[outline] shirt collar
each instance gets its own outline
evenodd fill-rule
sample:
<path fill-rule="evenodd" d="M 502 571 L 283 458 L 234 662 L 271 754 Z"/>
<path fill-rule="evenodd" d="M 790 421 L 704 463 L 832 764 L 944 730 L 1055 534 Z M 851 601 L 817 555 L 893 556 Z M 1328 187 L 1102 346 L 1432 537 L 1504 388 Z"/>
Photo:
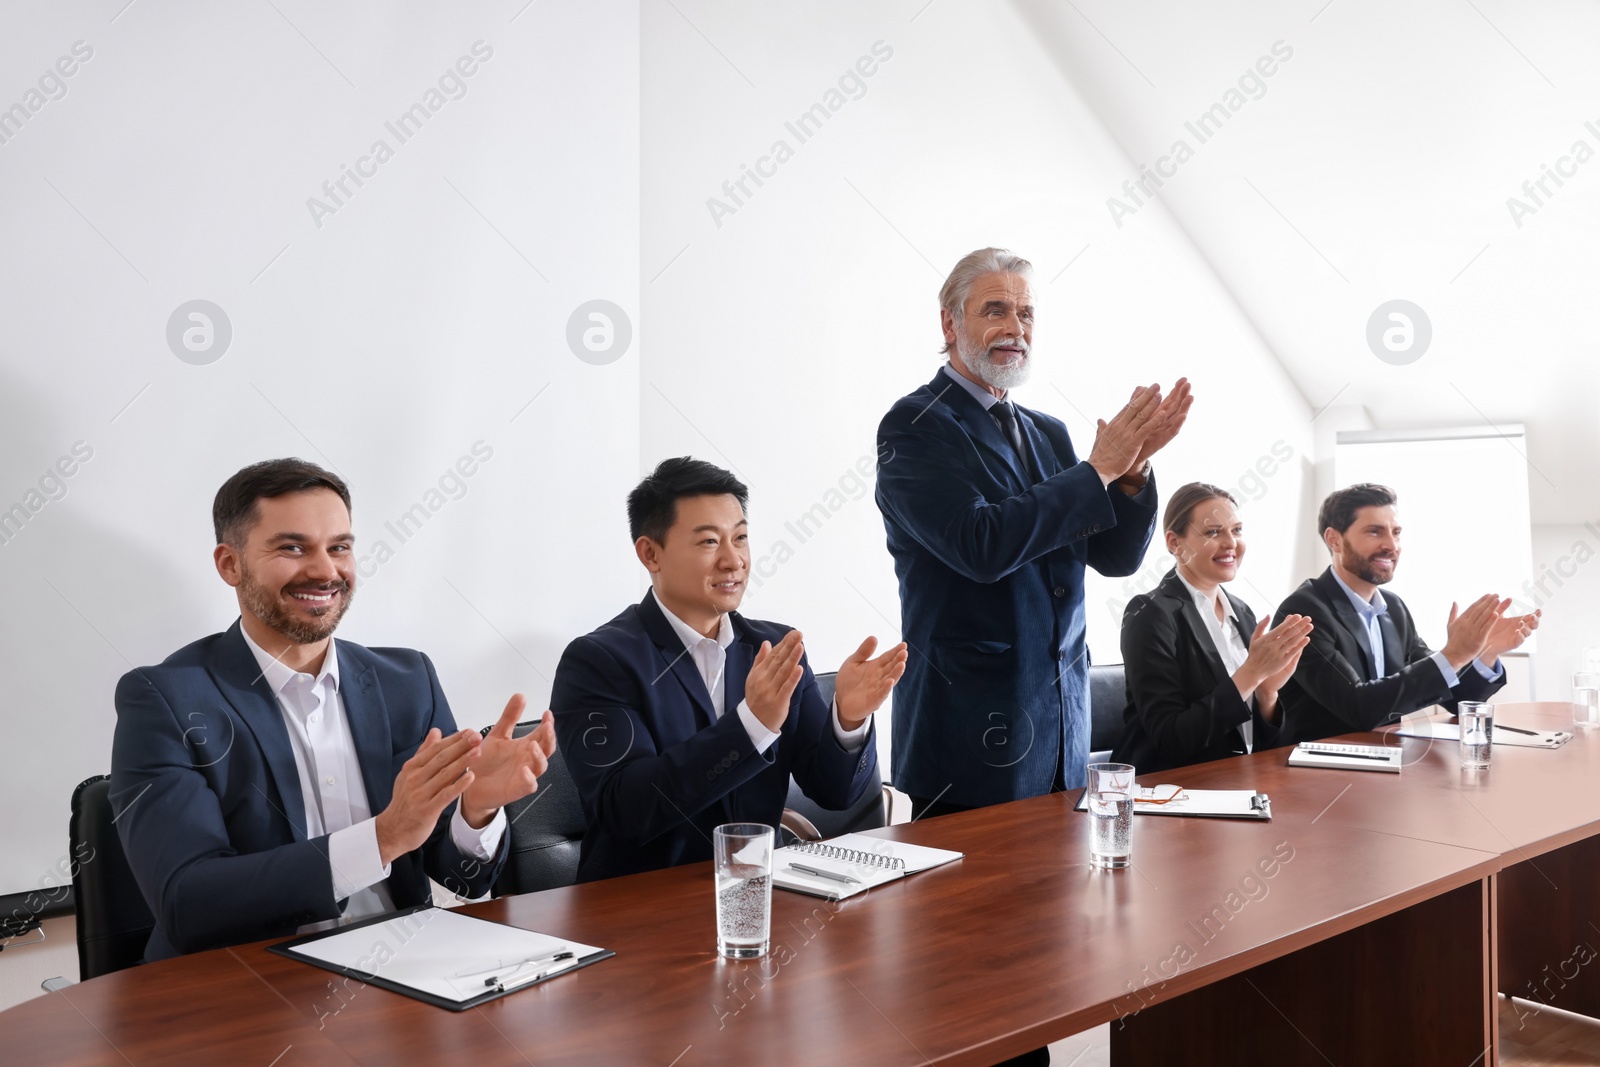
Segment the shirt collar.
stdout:
<path fill-rule="evenodd" d="M 281 694 L 290 683 L 301 674 L 275 658 L 252 640 L 247 631 L 241 623 L 240 632 L 257 662 L 263 676 L 274 693 Z M 322 668 L 315 683 L 329 682 L 337 690 L 339 682 L 338 659 L 335 640 L 330 637 Z"/>
<path fill-rule="evenodd" d="M 962 375 L 948 361 L 941 370 L 977 400 L 983 407 L 986 412 L 994 405 L 1001 402 L 1001 398 L 996 397 L 986 389 Z"/>
<path fill-rule="evenodd" d="M 1330 568 L 1330 572 L 1338 584 L 1344 591 L 1359 614 L 1365 619 L 1369 620 L 1387 612 L 1387 602 L 1375 588 L 1372 601 L 1363 600 L 1338 574 L 1337 568 Z"/>
<path fill-rule="evenodd" d="M 1176 568 L 1174 572 L 1187 590 L 1204 616 L 1207 609 L 1213 611 L 1207 621 L 1215 619 L 1214 605 L 1216 601 L 1209 595 L 1200 590 L 1188 581 Z M 1221 602 L 1225 618 L 1236 619 L 1237 617 L 1232 604 L 1219 585 L 1215 591 L 1214 596 Z"/>
<path fill-rule="evenodd" d="M 657 605 L 687 650 L 691 652 L 704 641 L 709 640 L 669 610 L 656 598 Z M 734 635 L 730 615 L 725 613 L 720 616 L 719 631 L 715 641 L 724 650 L 733 643 Z"/>

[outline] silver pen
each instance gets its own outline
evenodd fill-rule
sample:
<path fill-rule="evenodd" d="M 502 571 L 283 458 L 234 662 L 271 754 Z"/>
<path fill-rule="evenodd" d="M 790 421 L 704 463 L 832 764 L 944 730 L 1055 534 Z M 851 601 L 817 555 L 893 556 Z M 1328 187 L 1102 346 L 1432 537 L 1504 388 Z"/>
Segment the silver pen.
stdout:
<path fill-rule="evenodd" d="M 560 962 L 555 966 L 549 966 L 528 975 L 511 979 L 494 979 L 486 980 L 486 986 L 490 986 L 495 992 L 506 992 L 543 979 L 575 965 L 575 958 L 572 952 L 556 954 L 555 960 Z"/>
<path fill-rule="evenodd" d="M 791 862 L 789 865 L 790 869 L 808 874 L 849 884 L 860 884 L 860 880 L 851 876 L 844 875 Z"/>
<path fill-rule="evenodd" d="M 502 982 L 504 978 L 530 966 L 536 967 L 573 958 L 575 953 L 569 951 L 560 951 L 529 958 L 510 965 L 510 969 L 505 975 L 488 977 L 484 981 L 484 986 L 493 986 Z M 466 972 L 456 977 L 470 977 L 509 966 L 505 964 L 500 964 L 495 967 L 473 972 Z"/>

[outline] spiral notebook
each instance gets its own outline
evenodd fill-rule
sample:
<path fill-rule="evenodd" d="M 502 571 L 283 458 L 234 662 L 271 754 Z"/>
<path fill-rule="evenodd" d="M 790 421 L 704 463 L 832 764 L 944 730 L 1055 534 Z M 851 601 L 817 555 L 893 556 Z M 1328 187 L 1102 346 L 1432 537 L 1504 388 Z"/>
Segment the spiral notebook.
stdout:
<path fill-rule="evenodd" d="M 1300 742 L 1290 753 L 1286 761 L 1289 766 L 1314 767 L 1395 773 L 1402 771 L 1403 750 L 1397 746 L 1309 742 Z"/>
<path fill-rule="evenodd" d="M 844 899 L 911 874 L 930 869 L 963 858 L 963 853 L 853 833 L 821 842 L 801 842 L 776 850 L 773 854 L 773 884 L 780 888 L 835 900 Z"/>

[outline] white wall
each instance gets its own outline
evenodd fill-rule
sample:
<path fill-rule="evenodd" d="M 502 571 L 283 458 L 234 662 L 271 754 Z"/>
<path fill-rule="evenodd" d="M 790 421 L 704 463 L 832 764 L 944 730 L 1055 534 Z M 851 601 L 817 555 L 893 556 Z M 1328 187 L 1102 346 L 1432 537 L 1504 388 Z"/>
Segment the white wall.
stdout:
<path fill-rule="evenodd" d="M 1572 673 L 1586 667 L 1584 657 L 1588 648 L 1600 649 L 1600 567 L 1594 562 L 1600 555 L 1600 521 L 1583 524 L 1537 524 L 1533 526 L 1534 577 L 1527 588 L 1515 592 L 1518 597 L 1543 611 L 1539 633 L 1539 651 L 1532 661 L 1536 692 L 1541 700 L 1570 701 Z"/>
<path fill-rule="evenodd" d="M 1165 490 L 1198 478 L 1236 489 L 1243 505 L 1252 548 L 1237 593 L 1268 612 L 1301 576 L 1295 567 L 1313 451 L 1309 408 L 1183 233 L 1158 206 L 1120 233 L 1107 224 L 1102 198 L 1129 169 L 1125 157 L 1009 4 L 959 5 L 810 5 L 803 16 L 726 2 L 683 9 L 647 4 L 644 12 L 643 197 L 644 356 L 641 437 L 643 465 L 686 452 L 735 468 L 752 486 L 752 538 L 761 584 L 747 596 L 746 611 L 802 627 L 816 669 L 832 669 L 869 632 L 885 643 L 900 639 L 897 586 L 869 479 L 857 480 L 856 464 L 870 471 L 878 421 L 893 401 L 931 378 L 940 364 L 937 289 L 959 256 L 989 244 L 1008 247 L 1035 262 L 1036 376 L 1017 398 L 1064 419 L 1086 455 L 1096 417 L 1111 417 L 1136 384 L 1190 376 L 1199 398 L 1185 433 L 1156 464 Z M 1087 607 L 1092 654 L 1101 662 L 1118 662 L 1121 609 L 1131 595 L 1155 585 L 1171 561 L 1157 546 L 1133 579 L 1091 579 Z M 803 142 L 787 125 L 820 101 L 863 56 L 873 73 L 831 101 L 838 109 Z M 804 542 L 786 528 L 821 503 L 830 518 Z M 766 156 L 764 183 L 724 191 Z M 880 756 L 888 772 L 888 716 L 880 715 Z M 775 141 L 794 153 L 778 164 Z"/>
<path fill-rule="evenodd" d="M 71 786 L 108 768 L 116 678 L 232 622 L 237 606 L 211 566 L 210 501 L 218 485 L 242 464 L 294 453 L 337 468 L 353 485 L 355 531 L 364 552 L 386 540 L 395 556 L 366 574 L 341 637 L 422 648 L 433 656 L 461 724 L 487 724 L 518 688 L 542 708 L 560 649 L 634 592 L 632 571 L 619 565 L 613 513 L 636 474 L 639 453 L 637 345 L 605 367 L 579 361 L 565 341 L 567 318 L 581 302 L 605 297 L 636 315 L 638 303 L 638 31 L 635 5 L 449 5 L 397 10 L 386 4 L 328 6 L 283 0 L 273 5 L 35 5 L 0 36 L 0 108 L 20 99 L 34 78 L 82 40 L 94 53 L 0 148 L 0 383 L 0 510 L 24 503 L 46 469 L 81 440 L 93 456 L 0 547 L 0 631 L 10 752 L 0 784 L 0 894 L 60 878 Z M 218 304 L 232 323 L 232 344 L 216 363 L 191 366 L 168 349 L 166 322 L 179 303 L 200 297 Z M 492 52 L 405 144 L 385 129 L 480 40 Z M 395 154 L 317 226 L 306 201 L 383 138 Z M 383 528 L 419 502 L 429 517 L 405 544 Z M 461 482 L 439 479 L 478 443 L 493 456 Z"/>

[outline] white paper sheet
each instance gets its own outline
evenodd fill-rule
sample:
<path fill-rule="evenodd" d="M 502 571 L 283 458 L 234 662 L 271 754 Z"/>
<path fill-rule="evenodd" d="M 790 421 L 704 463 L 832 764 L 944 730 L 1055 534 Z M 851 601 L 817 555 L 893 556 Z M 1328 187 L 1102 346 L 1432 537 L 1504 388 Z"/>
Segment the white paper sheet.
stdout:
<path fill-rule="evenodd" d="M 328 936 L 292 949 L 296 954 L 376 976 L 457 1003 L 480 996 L 494 987 L 485 980 L 512 973 L 514 978 L 542 970 L 552 974 L 577 965 L 584 958 L 602 949 L 469 916 L 447 909 L 433 908 Z M 566 951 L 574 953 L 574 959 L 541 966 L 521 966 L 523 962 Z"/>

